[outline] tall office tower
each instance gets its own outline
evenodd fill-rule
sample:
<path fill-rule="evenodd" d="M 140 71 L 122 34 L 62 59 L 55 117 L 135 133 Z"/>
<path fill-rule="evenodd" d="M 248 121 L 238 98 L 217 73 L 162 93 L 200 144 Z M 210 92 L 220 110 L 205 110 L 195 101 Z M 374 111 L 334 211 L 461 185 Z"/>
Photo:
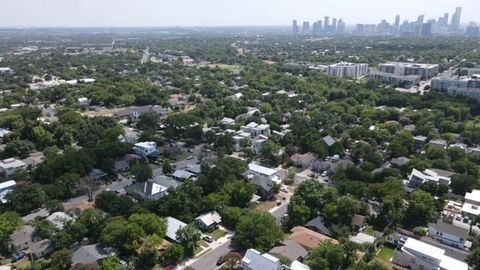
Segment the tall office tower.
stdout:
<path fill-rule="evenodd" d="M 303 23 L 302 32 L 303 35 L 308 35 L 310 32 L 310 23 L 308 21 L 304 21 Z"/>
<path fill-rule="evenodd" d="M 458 30 L 460 27 L 461 17 L 462 9 L 461 7 L 457 7 L 454 14 L 453 13 L 451 25 L 452 30 Z"/>
<path fill-rule="evenodd" d="M 432 23 L 428 22 L 427 23 L 423 23 L 421 29 L 421 36 L 423 36 L 427 37 L 432 35 L 432 30 L 433 26 Z"/>
<path fill-rule="evenodd" d="M 444 16 L 445 25 L 443 26 L 448 26 L 449 18 L 449 13 L 445 13 Z"/>
<path fill-rule="evenodd" d="M 337 24 L 337 32 L 338 34 L 342 34 L 345 33 L 346 29 L 346 23 L 341 19 L 340 18 Z"/>
<path fill-rule="evenodd" d="M 299 32 L 299 28 L 297 22 L 297 20 L 293 20 L 292 25 L 292 33 L 294 34 L 298 34 Z"/>
<path fill-rule="evenodd" d="M 334 18 L 332 19 L 331 32 L 332 33 L 336 33 L 337 29 L 337 20 L 338 19 Z"/>
<path fill-rule="evenodd" d="M 324 23 L 323 32 L 327 33 L 328 31 L 329 33 L 330 25 L 330 20 L 328 19 L 331 19 L 327 16 L 325 16 L 324 19 Z"/>
<path fill-rule="evenodd" d="M 318 20 L 320 21 L 317 21 L 318 26 L 319 34 L 322 33 L 323 29 L 323 25 L 322 20 Z"/>
<path fill-rule="evenodd" d="M 396 15 L 395 20 L 394 26 L 395 32 L 398 32 L 400 25 L 400 15 Z"/>
<path fill-rule="evenodd" d="M 312 26 L 312 33 L 315 35 L 319 34 L 318 22 L 314 22 Z"/>
<path fill-rule="evenodd" d="M 424 15 L 419 15 L 415 24 L 415 28 L 414 33 L 416 36 L 420 36 L 422 33 L 422 27 L 424 20 Z"/>
<path fill-rule="evenodd" d="M 478 25 L 474 22 L 470 22 L 466 29 L 466 35 L 470 37 L 475 37 L 479 36 L 480 32 L 480 29 Z"/>
<path fill-rule="evenodd" d="M 426 22 L 429 24 L 431 24 L 431 34 L 436 33 L 437 33 L 438 28 L 438 24 L 436 20 L 434 19 L 430 19 Z"/>

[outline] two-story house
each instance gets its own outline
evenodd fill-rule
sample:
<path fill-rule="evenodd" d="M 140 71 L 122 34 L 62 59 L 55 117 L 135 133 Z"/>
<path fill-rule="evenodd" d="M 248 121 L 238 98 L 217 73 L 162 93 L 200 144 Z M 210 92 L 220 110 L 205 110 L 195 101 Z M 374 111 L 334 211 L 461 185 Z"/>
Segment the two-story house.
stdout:
<path fill-rule="evenodd" d="M 0 161 L 0 173 L 6 174 L 4 175 L 8 177 L 9 177 L 16 173 L 18 171 L 19 171 L 23 170 L 27 168 L 27 163 L 26 165 L 23 161 L 13 158 L 8 158 L 10 159 L 5 159 Z"/>
<path fill-rule="evenodd" d="M 136 155 L 137 154 L 138 155 L 146 158 L 153 155 L 158 155 L 157 145 L 156 142 L 139 142 L 134 145 L 133 149 Z"/>
<path fill-rule="evenodd" d="M 461 249 L 465 249 L 465 243 L 469 233 L 467 229 L 450 224 L 441 221 L 429 224 L 429 229 L 428 236 L 444 244 L 455 247 Z"/>

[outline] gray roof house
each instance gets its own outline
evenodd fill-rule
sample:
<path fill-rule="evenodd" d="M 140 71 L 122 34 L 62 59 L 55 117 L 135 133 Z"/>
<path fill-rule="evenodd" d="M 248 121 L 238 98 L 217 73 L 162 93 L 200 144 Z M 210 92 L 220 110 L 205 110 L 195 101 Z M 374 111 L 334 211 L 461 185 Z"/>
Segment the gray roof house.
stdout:
<path fill-rule="evenodd" d="M 321 216 L 319 216 L 311 220 L 307 223 L 306 222 L 305 227 L 309 229 L 328 236 L 332 236 L 333 234 L 330 229 L 330 224 L 325 221 Z"/>
<path fill-rule="evenodd" d="M 27 225 L 25 225 L 20 228 L 10 235 L 11 245 L 15 247 L 18 251 L 28 248 L 29 245 L 33 244 L 34 240 L 33 239 L 33 234 L 35 230 L 33 226 Z"/>
<path fill-rule="evenodd" d="M 280 241 L 280 245 L 275 247 L 269 251 L 269 254 L 275 255 L 279 255 L 283 257 L 285 257 L 291 260 L 292 261 L 298 260 L 299 261 L 303 261 L 303 259 L 307 257 L 308 253 L 308 251 L 295 241 L 293 240 L 286 240 L 281 242 Z"/>
<path fill-rule="evenodd" d="M 167 194 L 167 188 L 163 186 L 153 182 L 148 181 L 146 182 L 137 182 L 124 188 L 126 189 L 125 190 L 128 194 L 132 195 L 136 195 L 146 200 L 158 200 Z"/>
<path fill-rule="evenodd" d="M 97 262 L 99 263 L 103 261 L 105 258 L 116 255 L 114 251 L 110 249 L 106 249 L 100 246 L 100 244 L 94 244 L 90 245 L 82 246 L 73 253 L 72 259 L 72 263 L 73 265 L 81 263 L 81 264 L 85 264 Z"/>
<path fill-rule="evenodd" d="M 328 147 L 329 147 L 333 146 L 336 142 L 336 140 L 332 137 L 329 135 L 322 138 L 322 139 Z"/>
<path fill-rule="evenodd" d="M 272 198 L 274 195 L 274 183 L 270 177 L 259 175 L 254 175 L 252 179 L 251 179 L 257 191 L 257 194 L 261 196 L 263 200 L 267 200 Z"/>
<path fill-rule="evenodd" d="M 195 223 L 200 229 L 205 230 L 212 230 L 214 229 L 221 223 L 222 219 L 220 215 L 215 211 L 213 211 L 199 216 L 195 219 Z"/>
<path fill-rule="evenodd" d="M 172 217 L 167 217 L 167 227 L 166 238 L 167 238 L 172 241 L 175 241 L 176 243 L 177 239 L 176 234 L 178 230 L 188 225 L 179 220 Z"/>
<path fill-rule="evenodd" d="M 54 249 L 53 245 L 49 239 L 43 239 L 45 240 L 41 240 L 30 245 L 31 254 L 36 258 L 41 258 L 50 254 L 53 253 Z"/>
<path fill-rule="evenodd" d="M 165 175 L 158 175 L 153 178 L 152 181 L 153 182 L 162 186 L 166 187 L 167 189 L 171 188 L 176 189 L 183 183 L 170 177 Z"/>

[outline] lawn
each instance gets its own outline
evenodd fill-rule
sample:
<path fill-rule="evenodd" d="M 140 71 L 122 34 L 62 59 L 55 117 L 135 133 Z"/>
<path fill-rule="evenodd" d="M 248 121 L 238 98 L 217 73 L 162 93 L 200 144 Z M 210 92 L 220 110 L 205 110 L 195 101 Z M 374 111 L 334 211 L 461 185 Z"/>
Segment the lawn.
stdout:
<path fill-rule="evenodd" d="M 363 232 L 366 234 L 373 236 L 374 236 L 374 232 L 375 232 L 372 226 L 369 226 L 365 228 Z"/>
<path fill-rule="evenodd" d="M 210 233 L 210 235 L 216 240 L 217 240 L 227 234 L 223 231 L 219 229 L 217 229 Z"/>
<path fill-rule="evenodd" d="M 392 248 L 386 247 L 382 247 L 376 257 L 382 260 L 389 262 L 391 258 L 392 258 L 394 254 L 394 250 Z"/>
<path fill-rule="evenodd" d="M 259 204 L 257 205 L 256 205 L 255 209 L 260 211 L 267 212 L 271 209 L 276 205 L 276 202 L 274 201 L 261 201 L 257 203 Z"/>

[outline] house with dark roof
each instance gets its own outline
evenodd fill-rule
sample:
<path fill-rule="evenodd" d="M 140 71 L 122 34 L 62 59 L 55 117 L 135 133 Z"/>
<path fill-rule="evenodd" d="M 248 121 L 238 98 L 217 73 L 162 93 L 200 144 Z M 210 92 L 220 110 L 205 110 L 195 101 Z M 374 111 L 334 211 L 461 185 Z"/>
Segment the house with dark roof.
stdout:
<path fill-rule="evenodd" d="M 360 230 L 364 227 L 366 223 L 367 217 L 362 215 L 356 214 L 355 214 L 352 219 L 352 223 L 351 224 L 354 229 L 358 231 L 359 230 Z"/>
<path fill-rule="evenodd" d="M 298 243 L 296 241 L 290 240 L 286 240 L 281 242 L 276 246 L 269 251 L 269 254 L 276 256 L 277 255 L 287 258 L 292 261 L 293 261 L 297 260 L 301 262 L 307 257 L 308 253 L 308 251 Z"/>
<path fill-rule="evenodd" d="M 264 200 L 268 200 L 274 197 L 274 182 L 269 177 L 260 175 L 254 175 L 251 179 L 251 180 L 257 191 L 257 194 Z"/>
<path fill-rule="evenodd" d="M 41 258 L 50 254 L 54 252 L 54 247 L 50 240 L 48 239 L 44 239 L 30 245 L 30 251 L 34 258 Z"/>
<path fill-rule="evenodd" d="M 314 162 L 317 158 L 317 157 L 315 154 L 311 153 L 308 153 L 304 154 L 295 154 L 291 156 L 290 160 L 292 161 L 293 165 L 299 168 L 304 169 L 309 168 Z"/>
<path fill-rule="evenodd" d="M 465 249 L 465 244 L 467 240 L 469 233 L 468 229 L 456 226 L 452 224 L 446 223 L 442 221 L 438 221 L 437 223 L 433 223 L 429 224 L 428 236 L 444 244 L 461 249 Z"/>
<path fill-rule="evenodd" d="M 87 175 L 91 178 L 95 180 L 101 180 L 109 175 L 107 173 L 100 169 L 96 168 L 95 168 L 91 170 L 91 172 Z"/>
<path fill-rule="evenodd" d="M 330 224 L 326 221 L 320 216 L 317 217 L 311 220 L 307 223 L 306 222 L 305 227 L 312 230 L 325 235 L 329 236 L 333 236 L 333 234 L 330 229 Z"/>
<path fill-rule="evenodd" d="M 390 162 L 393 168 L 395 168 L 399 169 L 404 166 L 407 165 L 410 160 L 409 158 L 405 157 L 401 157 L 397 158 L 392 158 L 392 160 Z"/>
<path fill-rule="evenodd" d="M 11 245 L 17 250 L 20 251 L 25 249 L 35 242 L 34 235 L 35 228 L 30 225 L 24 225 L 18 229 L 13 233 L 10 236 Z"/>
<path fill-rule="evenodd" d="M 335 160 L 329 160 L 325 161 L 321 160 L 317 160 L 312 166 L 313 170 L 317 172 L 317 173 L 321 173 L 325 171 L 330 175 L 335 174 L 338 170 L 347 168 L 350 166 L 354 166 L 354 165 L 353 161 L 349 158 L 343 158 L 345 159 Z"/>
<path fill-rule="evenodd" d="M 116 252 L 112 249 L 108 249 L 103 247 L 99 244 L 94 244 L 90 245 L 82 246 L 73 253 L 72 260 L 72 265 L 81 264 L 87 264 L 96 262 L 101 264 L 104 259 L 111 256 L 115 256 Z"/>

